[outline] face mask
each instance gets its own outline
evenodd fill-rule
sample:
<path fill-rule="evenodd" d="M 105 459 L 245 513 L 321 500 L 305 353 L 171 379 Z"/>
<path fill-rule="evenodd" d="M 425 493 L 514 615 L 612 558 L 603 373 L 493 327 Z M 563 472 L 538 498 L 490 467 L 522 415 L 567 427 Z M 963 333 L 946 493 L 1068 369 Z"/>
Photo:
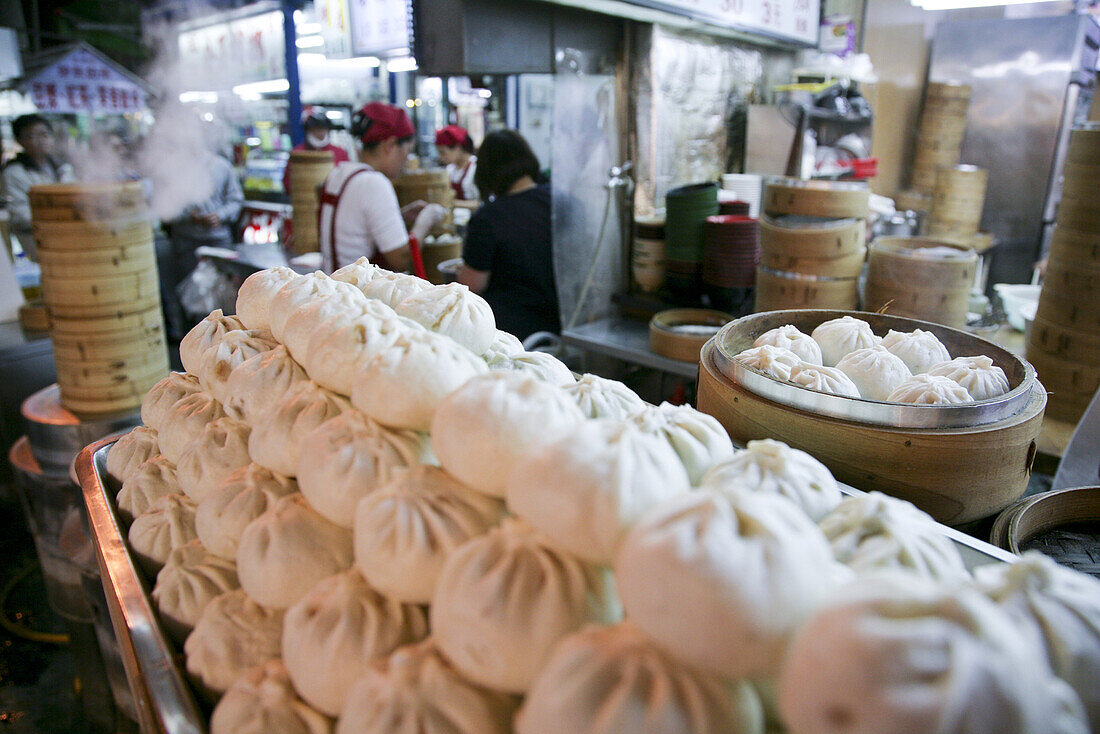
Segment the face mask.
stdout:
<path fill-rule="evenodd" d="M 328 142 L 329 135 L 326 133 L 319 137 L 312 134 L 307 134 L 307 139 L 310 145 L 315 148 L 320 148 L 325 146 Z"/>

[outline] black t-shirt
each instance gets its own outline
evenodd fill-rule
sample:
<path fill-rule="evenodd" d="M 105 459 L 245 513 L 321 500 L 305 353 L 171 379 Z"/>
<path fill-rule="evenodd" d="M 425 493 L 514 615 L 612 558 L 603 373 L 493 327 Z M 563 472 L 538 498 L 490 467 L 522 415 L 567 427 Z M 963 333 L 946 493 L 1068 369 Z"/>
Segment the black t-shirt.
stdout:
<path fill-rule="evenodd" d="M 472 268 L 490 273 L 489 282 L 483 296 L 492 308 L 498 328 L 513 334 L 521 340 L 537 331 L 560 332 L 560 320 L 552 261 L 551 196 L 549 183 L 519 193 L 501 196 L 477 210 L 469 221 L 463 254 L 464 262 Z"/>

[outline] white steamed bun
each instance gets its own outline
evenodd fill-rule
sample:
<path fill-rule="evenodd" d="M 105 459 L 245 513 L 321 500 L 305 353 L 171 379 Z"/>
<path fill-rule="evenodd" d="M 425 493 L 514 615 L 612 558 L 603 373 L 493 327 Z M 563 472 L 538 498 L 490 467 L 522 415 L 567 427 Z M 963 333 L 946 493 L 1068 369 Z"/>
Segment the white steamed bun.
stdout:
<path fill-rule="evenodd" d="M 792 369 L 789 381 L 795 384 L 811 389 L 826 393 L 847 397 L 857 398 L 861 397 L 859 390 L 855 383 L 842 371 L 833 367 L 817 366 L 802 362 L 797 365 Z"/>
<path fill-rule="evenodd" d="M 281 659 L 273 659 L 241 673 L 215 707 L 210 722 L 210 734 L 333 734 L 333 724 L 331 720 L 304 702 L 295 691 Z"/>
<path fill-rule="evenodd" d="M 837 362 L 836 368 L 846 374 L 856 386 L 863 399 L 883 401 L 902 383 L 913 375 L 902 359 L 880 345 L 856 350 L 850 352 Z"/>
<path fill-rule="evenodd" d="M 1008 392 L 1010 387 L 1004 371 L 993 363 L 992 358 L 982 355 L 971 357 L 961 357 L 931 367 L 928 371 L 930 375 L 948 377 L 964 387 L 974 400 L 983 400 L 999 396 Z"/>
<path fill-rule="evenodd" d="M 809 454 L 772 439 L 748 441 L 746 450 L 739 451 L 730 459 L 713 467 L 702 479 L 699 488 L 720 491 L 736 491 L 742 489 L 752 492 L 780 495 L 792 501 L 816 522 L 838 506 L 843 499 L 838 485 L 828 468 Z"/>
<path fill-rule="evenodd" d="M 484 299 L 459 282 L 434 287 L 409 296 L 395 306 L 396 312 L 419 323 L 429 329 L 453 339 L 477 355 L 485 353 L 496 339 L 497 331 L 492 309 Z"/>
<path fill-rule="evenodd" d="M 643 432 L 664 439 L 678 455 L 686 470 L 691 484 L 695 486 L 710 468 L 732 457 L 735 450 L 728 433 L 715 418 L 686 405 L 678 406 L 665 402 L 656 407 L 648 406 L 628 419 Z"/>
<path fill-rule="evenodd" d="M 510 509 L 527 520 L 563 549 L 595 563 L 607 563 L 612 560 L 624 535 L 648 509 L 665 500 L 688 491 L 690 482 L 687 471 L 668 441 L 644 432 L 632 423 L 606 419 L 594 419 L 580 424 L 576 430 L 533 451 L 525 461 L 514 466 L 508 481 L 507 501 Z"/>
<path fill-rule="evenodd" d="M 139 465 L 123 482 L 115 501 L 120 515 L 127 523 L 146 511 L 156 501 L 162 497 L 182 492 L 177 476 L 176 467 L 162 455 L 157 455 Z"/>
<path fill-rule="evenodd" d="M 883 339 L 881 345 L 903 360 L 913 375 L 924 373 L 933 366 L 952 359 L 947 349 L 933 333 L 918 328 L 911 332 L 901 332 L 891 329 Z"/>
<path fill-rule="evenodd" d="M 322 297 L 349 290 L 359 291 L 353 285 L 332 279 L 319 270 L 313 273 L 289 280 L 271 298 L 269 308 L 269 330 L 276 340 L 283 343 L 285 325 L 290 316 L 305 305 Z"/>
<path fill-rule="evenodd" d="M 418 464 L 427 453 L 426 437 L 412 431 L 389 429 L 355 410 L 349 410 L 317 427 L 303 438 L 297 472 L 298 487 L 314 509 L 331 522 L 346 528 L 353 527 L 356 507 L 360 499 L 392 480 L 398 472 Z"/>
<path fill-rule="evenodd" d="M 295 361 L 284 346 L 280 345 L 273 349 L 256 354 L 239 364 L 231 373 L 227 382 L 225 406 L 230 413 L 252 425 L 260 423 L 265 419 L 275 405 L 297 384 L 307 380 L 306 373 Z"/>
<path fill-rule="evenodd" d="M 753 347 L 769 346 L 786 349 L 798 356 L 802 361 L 816 365 L 823 365 L 822 349 L 813 337 L 802 332 L 796 327 L 792 325 L 784 325 L 765 332 L 754 341 Z"/>
<path fill-rule="evenodd" d="M 635 392 L 621 382 L 600 377 L 593 374 L 584 374 L 575 382 L 564 385 L 563 389 L 577 404 L 586 418 L 608 418 L 623 419 L 645 408 L 646 404 Z"/>
<path fill-rule="evenodd" d="M 945 405 L 972 402 L 973 398 L 965 388 L 950 378 L 928 373 L 924 373 L 909 378 L 900 384 L 887 396 L 886 401 L 893 402 L 927 405 Z"/>
<path fill-rule="evenodd" d="M 847 354 L 855 350 L 876 346 L 880 340 L 873 332 L 869 323 L 863 320 L 848 315 L 822 323 L 814 329 L 811 335 L 821 349 L 823 366 L 833 367 Z"/>
<path fill-rule="evenodd" d="M 522 342 L 511 333 L 497 329 L 494 339 L 487 350 L 481 355 L 484 360 L 490 364 L 496 361 L 515 356 L 525 351 Z"/>
<path fill-rule="evenodd" d="M 172 550 L 164 566 L 157 575 L 151 595 L 166 631 L 177 642 L 182 643 L 191 632 L 206 605 L 218 595 L 239 587 L 234 563 L 210 553 L 197 538 Z"/>
<path fill-rule="evenodd" d="M 1036 641 L 1016 627 L 1006 613 L 976 591 L 960 586 L 946 586 L 904 571 L 859 576 L 805 624 L 792 642 L 779 681 L 779 703 L 782 716 L 791 734 L 838 734 L 850 732 L 889 732 L 899 734 L 934 732 L 1021 734 L 1044 732 L 1055 734 L 1087 732 L 1080 701 L 1065 683 L 1054 678 Z"/>
<path fill-rule="evenodd" d="M 764 734 L 764 718 L 760 700 L 751 685 L 743 681 L 734 682 L 689 668 L 660 651 L 630 620 L 611 627 L 588 627 L 561 639 L 549 661 L 532 686 L 517 719 L 516 734 L 556 734 L 560 732 L 599 732 L 603 734 L 709 734 Z"/>
<path fill-rule="evenodd" d="M 441 465 L 451 474 L 470 488 L 495 497 L 505 497 L 508 474 L 531 451 L 573 430 L 585 419 L 566 393 L 533 377 L 511 372 L 493 372 L 473 377 L 443 400 L 436 410 L 431 423 L 432 446 Z"/>
<path fill-rule="evenodd" d="M 819 521 L 819 526 L 829 541 L 836 559 L 859 574 L 884 569 L 900 568 L 928 577 L 947 581 L 968 578 L 969 574 L 958 550 L 950 539 L 942 533 L 934 519 L 908 502 L 876 492 L 848 497 L 830 513 Z"/>
<path fill-rule="evenodd" d="M 207 424 L 227 415 L 220 403 L 208 392 L 197 392 L 182 398 L 176 402 L 165 412 L 162 425 L 158 432 L 158 444 L 163 455 L 173 463 L 178 462 L 189 443 L 200 435 Z"/>
<path fill-rule="evenodd" d="M 321 324 L 334 319 L 337 324 L 363 314 L 370 314 L 380 319 L 393 311 L 376 300 L 366 298 L 359 289 L 348 283 L 339 282 L 340 289 L 330 294 L 324 294 L 304 304 L 288 316 L 284 325 L 281 342 L 298 363 L 304 364 L 309 356 L 309 346 L 311 338 Z"/>
<path fill-rule="evenodd" d="M 332 523 L 313 510 L 301 494 L 292 494 L 278 500 L 265 512 L 246 526 L 241 536 L 237 552 L 238 575 L 242 586 L 253 599 L 266 606 L 281 608 L 289 607 L 305 595 L 317 581 L 349 568 L 353 560 L 351 531 Z"/>
<path fill-rule="evenodd" d="M 277 267 L 253 273 L 243 282 L 237 294 L 236 305 L 237 316 L 245 327 L 251 329 L 265 329 L 270 331 L 270 307 L 275 294 L 288 283 L 301 277 L 288 267 Z"/>
<path fill-rule="evenodd" d="M 431 629 L 437 645 L 454 666 L 473 682 L 501 691 L 519 693 L 527 690 L 547 661 L 558 639 L 590 623 L 617 622 L 620 612 L 609 577 L 596 568 L 559 550 L 519 519 L 509 519 L 485 535 L 470 540 L 449 555 L 434 592 L 431 607 Z"/>
<path fill-rule="evenodd" d="M 152 577 L 164 566 L 173 550 L 197 538 L 195 527 L 195 503 L 185 495 L 181 493 L 160 497 L 146 511 L 135 517 L 128 531 L 128 540 L 136 560 L 143 570 Z"/>
<path fill-rule="evenodd" d="M 224 404 L 229 401 L 228 381 L 232 372 L 245 361 L 254 356 L 272 350 L 277 346 L 276 342 L 263 332 L 255 330 L 237 330 L 228 333 L 217 343 L 209 348 L 201 355 L 196 373 L 202 386 L 220 402 Z"/>
<path fill-rule="evenodd" d="M 310 340 L 308 350 L 303 364 L 311 379 L 325 387 L 343 395 L 350 395 L 357 375 L 365 370 L 370 359 L 384 350 L 392 346 L 401 338 L 411 333 L 425 331 L 420 325 L 391 313 L 388 317 L 380 318 L 375 312 L 365 312 L 347 319 L 332 318 L 317 326 Z M 384 306 L 380 301 L 371 302 Z"/>
<path fill-rule="evenodd" d="M 251 463 L 228 476 L 198 504 L 196 511 L 196 531 L 199 538 L 209 551 L 229 560 L 235 561 L 240 538 L 246 526 L 261 515 L 279 499 L 297 492 L 298 488 L 294 479 L 280 475 L 255 463 Z"/>
<path fill-rule="evenodd" d="M 248 442 L 250 431 L 248 424 L 227 416 L 208 423 L 198 437 L 186 447 L 177 465 L 176 473 L 180 488 L 197 503 L 220 485 L 227 476 L 251 463 L 248 451 Z"/>
<path fill-rule="evenodd" d="M 254 427 L 249 437 L 249 453 L 255 462 L 283 475 L 292 476 L 296 474 L 303 442 L 306 435 L 325 422 L 349 410 L 350 406 L 344 398 L 309 381 L 304 381 L 297 384 L 283 396 L 280 402 L 275 405 L 264 421 Z"/>
<path fill-rule="evenodd" d="M 529 374 L 555 386 L 567 387 L 576 381 L 571 370 L 562 362 L 551 354 L 544 352 L 534 351 L 521 353 L 511 357 L 493 362 L 489 366 L 491 370 L 508 371 L 514 371 Z"/>
<path fill-rule="evenodd" d="M 516 706 L 514 697 L 485 689 L 467 680 L 440 653 L 431 639 L 399 648 L 386 658 L 375 661 L 349 691 L 337 728 L 337 734 L 391 734 L 395 732 L 416 732 L 420 734 L 511 734 L 513 714 Z"/>
<path fill-rule="evenodd" d="M 418 277 L 399 273 L 387 272 L 379 272 L 361 289 L 368 298 L 376 299 L 395 309 L 402 301 L 411 296 L 428 290 L 433 287 L 429 282 Z"/>
<path fill-rule="evenodd" d="M 785 381 L 789 380 L 793 369 L 803 362 L 795 353 L 786 348 L 764 344 L 743 351 L 734 356 L 734 360 L 760 371 L 777 380 Z M 811 365 L 815 363 L 806 362 Z"/>
<path fill-rule="evenodd" d="M 405 602 L 428 604 L 447 556 L 466 541 L 487 532 L 504 514 L 504 503 L 470 490 L 437 466 L 420 466 L 397 476 L 387 484 L 364 496 L 355 512 L 354 543 L 356 563 L 367 580 L 383 594 Z"/>
<path fill-rule="evenodd" d="M 436 408 L 444 398 L 472 377 L 487 372 L 487 367 L 474 353 L 452 340 L 431 332 L 407 334 L 393 345 L 374 356 L 355 380 L 351 397 L 354 406 L 379 422 L 390 427 L 427 431 Z"/>
<path fill-rule="evenodd" d="M 775 673 L 788 638 L 832 590 L 835 563 L 824 536 L 800 508 L 781 496 L 743 492 L 722 493 L 699 490 L 674 499 L 655 508 L 628 533 L 615 564 L 616 579 L 626 615 L 667 652 L 694 668 L 729 677 L 752 677 Z"/>
<path fill-rule="evenodd" d="M 236 316 L 224 316 L 222 311 L 218 309 L 213 311 L 189 331 L 180 342 L 179 351 L 182 364 L 187 373 L 198 375 L 200 370 L 200 361 L 202 356 L 208 349 L 221 341 L 228 332 L 246 328 Z"/>
<path fill-rule="evenodd" d="M 106 468 L 108 473 L 120 482 L 124 482 L 144 462 L 160 453 L 157 437 L 157 430 L 145 426 L 138 426 L 118 439 L 109 449 L 107 457 Z"/>
<path fill-rule="evenodd" d="M 168 376 L 156 383 L 148 392 L 142 402 L 141 411 L 142 422 L 148 427 L 159 431 L 163 424 L 163 418 L 172 405 L 184 397 L 203 391 L 196 376 L 185 373 L 171 372 Z"/>
<path fill-rule="evenodd" d="M 352 284 L 362 291 L 365 286 L 378 274 L 391 272 L 371 263 L 367 257 L 363 256 L 353 262 L 334 271 L 330 277 L 335 280 Z"/>
<path fill-rule="evenodd" d="M 428 633 L 427 618 L 422 608 L 388 599 L 369 586 L 357 569 L 353 568 L 321 580 L 286 612 L 283 626 L 282 657 L 295 688 L 310 705 L 331 717 L 339 714 L 351 685 L 363 675 L 374 660 L 388 655 L 400 646 L 423 639 Z"/>

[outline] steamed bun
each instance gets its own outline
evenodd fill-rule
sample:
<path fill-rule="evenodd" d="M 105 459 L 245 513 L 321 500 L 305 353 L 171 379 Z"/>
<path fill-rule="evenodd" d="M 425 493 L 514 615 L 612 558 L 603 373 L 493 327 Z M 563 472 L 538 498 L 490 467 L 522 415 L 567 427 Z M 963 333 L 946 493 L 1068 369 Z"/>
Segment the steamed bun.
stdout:
<path fill-rule="evenodd" d="M 182 492 L 178 479 L 175 465 L 167 460 L 163 455 L 157 455 L 142 463 L 123 481 L 122 486 L 116 498 L 116 502 L 120 515 L 126 522 L 148 510 L 153 503 L 162 497 Z"/>
<path fill-rule="evenodd" d="M 349 320 L 360 315 L 367 314 L 380 318 L 393 313 L 391 309 L 377 301 L 367 298 L 355 287 L 347 283 L 339 282 L 340 289 L 332 293 L 322 295 L 304 304 L 288 316 L 283 327 L 282 343 L 297 362 L 304 364 L 309 356 L 309 346 L 311 338 L 320 325 L 333 319 L 337 323 Z"/>
<path fill-rule="evenodd" d="M 666 402 L 656 407 L 647 407 L 628 419 L 644 433 L 662 438 L 676 452 L 687 472 L 690 483 L 695 486 L 711 467 L 732 457 L 735 450 L 727 432 L 716 419 L 689 406 L 676 406 Z"/>
<path fill-rule="evenodd" d="M 590 623 L 616 622 L 620 613 L 609 578 L 594 567 L 557 549 L 522 521 L 509 519 L 488 533 L 466 542 L 448 556 L 433 595 L 431 607 L 431 629 L 437 645 L 450 662 L 471 681 L 496 690 L 517 693 L 527 690 L 547 661 L 558 639 Z"/>
<path fill-rule="evenodd" d="M 276 340 L 282 343 L 287 320 L 298 310 L 311 302 L 323 297 L 335 294 L 341 291 L 359 291 L 353 285 L 332 279 L 319 270 L 313 273 L 289 280 L 271 298 L 269 308 L 269 330 Z"/>
<path fill-rule="evenodd" d="M 355 512 L 354 541 L 356 563 L 367 580 L 381 592 L 400 601 L 425 604 L 429 602 L 447 556 L 468 540 L 485 533 L 504 516 L 504 503 L 471 491 L 438 467 L 420 466 L 396 476 L 387 484 L 365 496 Z"/>
<path fill-rule="evenodd" d="M 817 365 L 823 365 L 822 349 L 814 338 L 802 332 L 796 327 L 792 325 L 784 325 L 765 332 L 754 341 L 753 347 L 758 348 L 764 346 L 768 346 L 785 349 L 793 353 L 801 360 L 810 364 Z"/>
<path fill-rule="evenodd" d="M 165 413 L 161 428 L 158 433 L 158 444 L 163 455 L 173 463 L 178 462 L 187 446 L 191 441 L 200 436 L 207 424 L 227 415 L 219 402 L 207 392 L 197 392 L 182 398 L 173 404 Z"/>
<path fill-rule="evenodd" d="M 157 575 L 151 595 L 166 630 L 177 642 L 182 643 L 191 632 L 206 605 L 216 596 L 239 587 L 234 563 L 209 553 L 198 538 L 171 550 L 164 566 Z"/>
<path fill-rule="evenodd" d="M 952 379 L 942 376 L 924 373 L 912 377 L 902 382 L 887 396 L 886 401 L 893 402 L 926 405 L 944 405 L 971 402 L 973 399 L 967 390 Z"/>
<path fill-rule="evenodd" d="M 186 334 L 180 342 L 179 351 L 182 365 L 188 373 L 198 375 L 200 371 L 200 361 L 203 354 L 210 348 L 221 342 L 227 333 L 245 328 L 242 322 L 235 316 L 224 316 L 222 311 L 218 309 L 213 311 Z"/>
<path fill-rule="evenodd" d="M 142 422 L 148 427 L 159 431 L 163 424 L 164 416 L 174 403 L 187 396 L 203 391 L 195 375 L 183 373 L 171 372 L 168 376 L 156 383 L 148 392 L 142 402 L 141 411 Z"/>
<path fill-rule="evenodd" d="M 108 452 L 106 466 L 107 472 L 118 481 L 123 482 L 144 462 L 160 453 L 157 438 L 157 430 L 145 426 L 138 426 L 118 439 L 110 448 Z"/>
<path fill-rule="evenodd" d="M 225 407 L 237 417 L 253 425 L 261 423 L 286 394 L 299 383 L 307 380 L 306 373 L 295 361 L 284 346 L 280 345 L 273 349 L 256 354 L 242 362 L 231 372 L 227 382 Z"/>
<path fill-rule="evenodd" d="M 994 364 L 990 357 L 982 355 L 973 357 L 961 357 L 935 365 L 928 370 L 929 375 L 947 377 L 965 388 L 973 400 L 983 400 L 999 396 L 1008 392 L 1010 388 L 1007 378 L 1003 370 Z"/>
<path fill-rule="evenodd" d="M 183 493 L 160 497 L 147 510 L 136 517 L 128 530 L 128 540 L 137 563 L 151 576 L 155 576 L 167 561 L 172 551 L 197 538 L 195 527 L 195 503 Z"/>
<path fill-rule="evenodd" d="M 873 332 L 868 322 L 848 315 L 822 323 L 814 329 L 811 335 L 821 349 L 823 366 L 833 367 L 848 353 L 856 350 L 876 346 L 880 340 Z"/>
<path fill-rule="evenodd" d="M 589 627 L 561 639 L 549 661 L 532 686 L 516 721 L 517 734 L 556 734 L 560 732 L 599 732 L 603 734 L 709 734 L 764 734 L 763 710 L 757 694 L 746 681 L 730 683 L 720 677 L 693 670 L 663 653 L 633 624 L 626 620 L 612 627 Z"/>
<path fill-rule="evenodd" d="M 574 431 L 537 449 L 522 463 L 515 465 L 509 478 L 507 496 L 509 508 L 527 520 L 560 547 L 590 562 L 606 563 L 613 559 L 623 536 L 651 506 L 688 491 L 690 483 L 687 471 L 668 441 L 645 432 L 632 423 L 606 419 L 594 419 L 580 424 Z"/>
<path fill-rule="evenodd" d="M 196 373 L 202 386 L 207 390 L 221 403 L 227 403 L 230 397 L 228 381 L 232 372 L 245 361 L 254 356 L 273 349 L 278 345 L 264 332 L 249 330 L 238 330 L 227 333 L 220 341 L 205 351 L 200 358 Z"/>
<path fill-rule="evenodd" d="M 646 404 L 635 392 L 621 382 L 600 377 L 593 374 L 584 374 L 575 382 L 564 385 L 563 389 L 577 404 L 586 418 L 608 418 L 623 419 L 645 408 Z"/>
<path fill-rule="evenodd" d="M 912 375 L 904 361 L 880 345 L 850 352 L 837 362 L 836 368 L 847 375 L 856 386 L 862 399 L 882 401 L 886 399 L 892 391 Z"/>
<path fill-rule="evenodd" d="M 343 706 L 349 689 L 367 670 L 373 661 L 389 654 L 400 646 L 423 639 L 429 632 L 425 612 L 419 607 L 388 599 L 368 585 L 357 569 L 353 568 L 321 580 L 288 610 L 284 618 L 282 642 L 282 657 L 295 688 L 310 705 L 330 716 L 337 716 Z"/>
<path fill-rule="evenodd" d="M 392 346 L 402 337 L 412 333 L 424 331 L 423 327 L 407 319 L 402 318 L 391 312 L 388 317 L 380 317 L 371 310 L 346 318 L 333 318 L 317 325 L 311 338 L 303 364 L 311 379 L 325 387 L 343 395 L 350 395 L 357 375 L 366 369 L 367 364 L 372 357 Z M 383 307 L 380 301 L 370 301 Z"/>
<path fill-rule="evenodd" d="M 855 383 L 842 371 L 833 367 L 817 366 L 802 362 L 793 368 L 790 375 L 789 382 L 826 393 L 855 398 L 861 397 L 859 390 Z"/>
<path fill-rule="evenodd" d="M 386 271 L 378 273 L 367 283 L 363 286 L 362 291 L 368 298 L 376 299 L 394 309 L 404 300 L 412 296 L 431 289 L 433 285 L 419 277 Z"/>
<path fill-rule="evenodd" d="M 229 417 L 224 417 L 208 423 L 198 437 L 187 446 L 177 465 L 176 473 L 180 488 L 197 503 L 220 485 L 227 476 L 251 463 L 248 451 L 248 442 L 250 431 L 248 424 Z"/>
<path fill-rule="evenodd" d="M 294 476 L 297 471 L 304 438 L 318 426 L 350 409 L 348 402 L 337 394 L 320 387 L 311 381 L 302 381 L 291 388 L 274 407 L 265 420 L 254 427 L 249 437 L 248 449 L 253 461 L 285 476 Z"/>
<path fill-rule="evenodd" d="M 532 377 L 510 372 L 494 372 L 473 377 L 439 403 L 431 423 L 432 445 L 441 465 L 458 480 L 475 490 L 496 497 L 505 497 L 508 474 L 528 453 L 576 428 L 585 419 L 567 393 Z"/>
<path fill-rule="evenodd" d="M 491 307 L 482 297 L 471 291 L 466 285 L 451 283 L 434 287 L 409 296 L 394 307 L 397 313 L 413 320 L 431 330 L 451 338 L 478 356 L 487 351 L 496 338 L 496 324 Z"/>
<path fill-rule="evenodd" d="M 199 503 L 196 510 L 196 531 L 199 538 L 209 551 L 229 560 L 235 561 L 240 538 L 246 526 L 282 498 L 299 491 L 294 479 L 277 474 L 255 463 L 251 463 L 226 477 L 223 482 Z"/>
<path fill-rule="evenodd" d="M 237 316 L 245 328 L 271 330 L 270 321 L 270 307 L 275 294 L 288 283 L 301 277 L 288 267 L 277 267 L 253 273 L 243 282 L 237 294 L 236 305 Z"/>
<path fill-rule="evenodd" d="M 391 272 L 371 263 L 367 257 L 363 256 L 353 262 L 334 271 L 330 277 L 334 280 L 348 283 L 355 286 L 361 291 L 373 279 L 379 274 Z"/>
<path fill-rule="evenodd" d="M 563 387 L 567 387 L 575 382 L 572 372 L 565 364 L 551 354 L 544 352 L 535 351 L 521 353 L 508 358 L 493 362 L 489 366 L 491 370 L 508 371 L 515 371 L 531 375 L 550 384 Z"/>
<path fill-rule="evenodd" d="M 903 360 L 913 375 L 925 373 L 929 368 L 952 359 L 947 349 L 933 333 L 918 328 L 911 332 L 899 332 L 891 329 L 883 339 L 881 345 Z"/>
<path fill-rule="evenodd" d="M 777 380 L 786 381 L 790 379 L 792 370 L 804 362 L 795 353 L 785 348 L 765 344 L 745 350 L 735 355 L 734 360 L 760 371 Z"/>
<path fill-rule="evenodd" d="M 214 709 L 210 723 L 210 734 L 332 734 L 334 722 L 301 700 L 291 683 L 282 659 L 272 659 L 262 664 L 244 671 L 233 683 Z"/>

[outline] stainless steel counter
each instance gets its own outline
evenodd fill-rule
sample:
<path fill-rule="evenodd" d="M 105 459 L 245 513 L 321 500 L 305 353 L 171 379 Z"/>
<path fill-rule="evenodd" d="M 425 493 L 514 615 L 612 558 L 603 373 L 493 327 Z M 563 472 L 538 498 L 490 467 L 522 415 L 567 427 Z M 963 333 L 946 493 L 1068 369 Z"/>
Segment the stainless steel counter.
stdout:
<path fill-rule="evenodd" d="M 565 344 L 634 364 L 691 379 L 696 381 L 698 374 L 698 363 L 670 359 L 654 353 L 649 346 L 649 327 L 647 322 L 618 318 L 608 318 L 589 323 L 572 329 L 563 330 L 562 339 Z"/>

